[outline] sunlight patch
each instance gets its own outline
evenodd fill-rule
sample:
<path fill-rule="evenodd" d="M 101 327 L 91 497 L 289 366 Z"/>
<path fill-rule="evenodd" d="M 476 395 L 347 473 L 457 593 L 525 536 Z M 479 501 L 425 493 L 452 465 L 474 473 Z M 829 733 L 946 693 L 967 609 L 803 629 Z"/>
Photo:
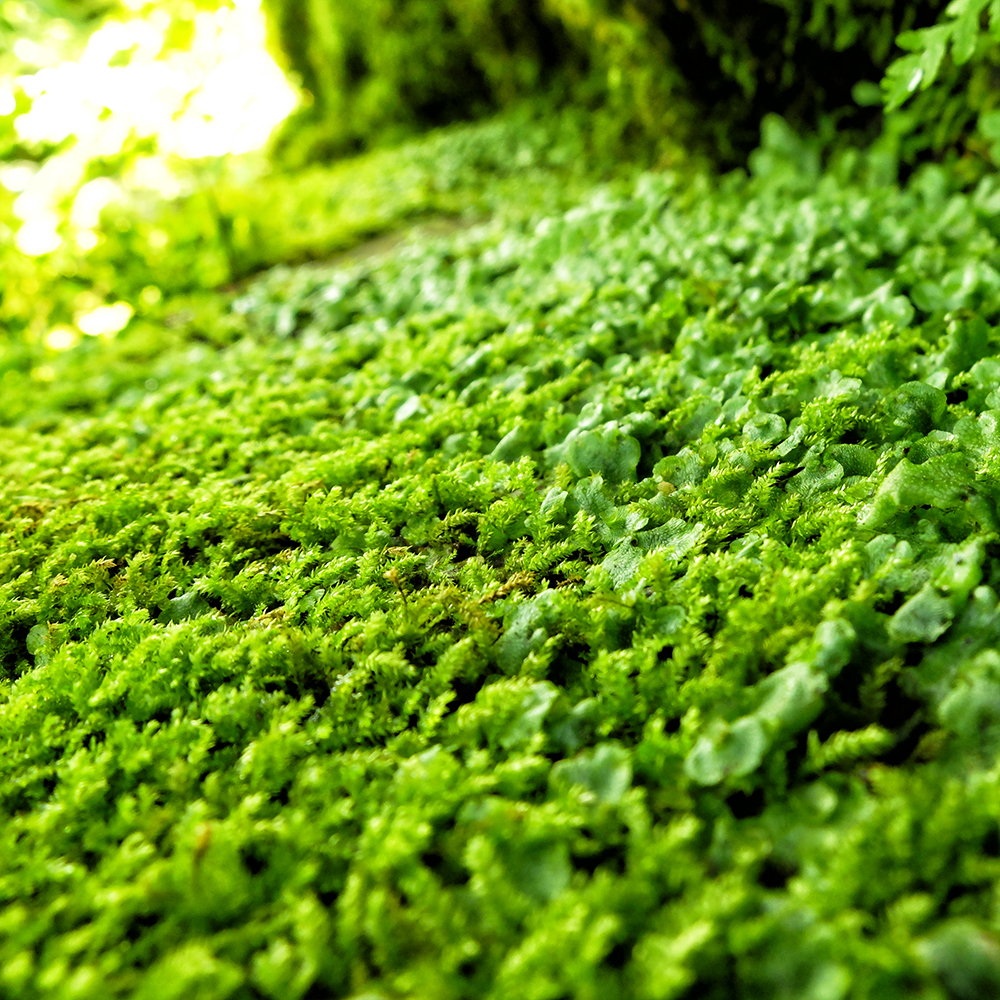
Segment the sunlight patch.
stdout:
<path fill-rule="evenodd" d="M 45 339 L 46 345 L 53 350 L 60 351 L 66 350 L 74 346 L 79 342 L 79 333 L 68 326 L 61 325 L 53 328 L 47 335 Z"/>
<path fill-rule="evenodd" d="M 176 197 L 180 190 L 170 159 L 194 159 L 246 153 L 262 147 L 275 126 L 292 111 L 297 97 L 264 46 L 264 21 L 258 3 L 246 2 L 212 11 L 190 11 L 191 41 L 188 49 L 166 49 L 172 22 L 165 10 L 155 8 L 142 17 L 109 21 L 92 34 L 79 60 L 58 62 L 47 48 L 32 43 L 22 46 L 24 59 L 39 67 L 36 72 L 17 77 L 16 83 L 31 100 L 31 107 L 14 120 L 20 140 L 38 144 L 72 142 L 38 169 L 19 164 L 2 171 L 0 184 L 21 194 L 14 210 L 23 223 L 16 240 L 23 253 L 37 256 L 54 251 L 61 243 L 57 205 L 72 198 L 71 229 L 79 247 L 96 242 L 86 232 L 94 227 L 101 210 L 119 191 L 106 177 L 88 182 L 77 192 L 89 164 L 98 158 L 115 157 L 137 140 L 155 139 L 155 153 L 138 157 L 123 179 L 128 186 L 149 188 L 166 197 Z M 0 114 L 13 114 L 17 104 L 10 86 L 0 90 Z"/>
<path fill-rule="evenodd" d="M 89 336 L 112 336 L 118 333 L 127 325 L 133 314 L 134 310 L 130 305 L 124 302 L 119 302 L 109 306 L 101 306 L 78 317 L 76 321 L 77 327 L 85 334 Z"/>

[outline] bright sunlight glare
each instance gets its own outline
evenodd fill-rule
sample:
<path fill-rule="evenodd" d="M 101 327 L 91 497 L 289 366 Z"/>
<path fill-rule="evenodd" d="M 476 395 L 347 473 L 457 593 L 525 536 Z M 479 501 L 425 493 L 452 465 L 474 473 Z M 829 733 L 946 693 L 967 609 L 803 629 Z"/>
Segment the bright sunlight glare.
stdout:
<path fill-rule="evenodd" d="M 109 306 L 101 306 L 76 318 L 76 325 L 81 331 L 89 336 L 112 336 L 122 330 L 127 325 L 133 314 L 134 310 L 128 303 L 119 302 Z"/>
<path fill-rule="evenodd" d="M 15 81 L 32 101 L 30 109 L 15 120 L 17 132 L 26 141 L 59 143 L 72 135 L 76 139 L 37 170 L 31 164 L 15 165 L 0 172 L 0 183 L 18 195 L 14 208 L 22 223 L 17 235 L 18 249 L 32 256 L 55 251 L 61 244 L 59 206 L 73 195 L 70 219 L 76 245 L 85 250 L 97 244 L 94 228 L 101 210 L 119 194 L 121 182 L 104 178 L 81 185 L 89 161 L 118 154 L 132 136 L 157 138 L 157 154 L 139 158 L 125 183 L 152 188 L 169 197 L 180 191 L 169 161 L 172 156 L 188 159 L 245 153 L 262 147 L 272 130 L 293 108 L 297 97 L 264 47 L 264 24 L 258 0 L 241 0 L 235 6 L 193 13 L 192 41 L 188 50 L 163 50 L 170 17 L 162 10 L 128 20 L 107 22 L 91 36 L 80 59 L 48 65 Z M 14 103 L 9 90 L 0 89 L 0 114 Z"/>

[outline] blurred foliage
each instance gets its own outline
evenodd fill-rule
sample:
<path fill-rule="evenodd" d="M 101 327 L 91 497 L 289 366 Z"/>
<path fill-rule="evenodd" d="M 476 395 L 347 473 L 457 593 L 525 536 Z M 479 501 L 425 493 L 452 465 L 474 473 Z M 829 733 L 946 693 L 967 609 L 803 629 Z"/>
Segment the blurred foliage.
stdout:
<path fill-rule="evenodd" d="M 476 116 L 540 89 L 560 89 L 568 100 L 590 107 L 607 143 L 654 149 L 664 137 L 702 144 L 720 163 L 738 163 L 757 142 L 759 122 L 766 112 L 779 112 L 799 128 L 814 129 L 825 114 L 837 114 L 839 126 L 871 131 L 878 118 L 853 105 L 850 88 L 858 81 L 880 79 L 899 31 L 932 23 L 941 0 L 923 2 L 798 0 L 710 3 L 667 0 L 411 0 L 265 0 L 275 47 L 313 99 L 288 125 L 282 143 L 284 155 L 293 164 L 320 155 L 335 155 L 457 118 Z"/>
<path fill-rule="evenodd" d="M 51 58 L 45 51 L 67 57 L 84 43 L 92 30 L 110 14 L 121 9 L 119 0 L 5 0 L 0 6 L 0 72 L 9 73 L 38 65 L 32 57 Z"/>
<path fill-rule="evenodd" d="M 891 113 L 884 144 L 894 146 L 898 156 L 911 162 L 920 154 L 954 152 L 976 160 L 1000 164 L 1000 6 L 987 0 L 953 0 L 938 24 L 916 31 L 901 34 L 897 44 L 906 52 L 890 66 L 882 86 L 887 110 Z"/>
<path fill-rule="evenodd" d="M 30 260 L 13 249 L 13 194 L 0 189 L 0 251 L 5 274 L 0 325 L 37 355 L 48 332 L 101 303 L 125 301 L 142 312 L 142 290 L 157 287 L 161 296 L 202 294 L 276 263 L 318 259 L 428 215 L 485 214 L 522 191 L 537 192 L 545 172 L 551 197 L 572 199 L 583 182 L 650 166 L 738 162 L 754 146 L 762 113 L 779 109 L 798 127 L 817 129 L 827 151 L 877 136 L 881 113 L 876 83 L 891 54 L 894 33 L 931 23 L 937 3 L 813 3 L 701 4 L 488 0 L 365 2 L 318 0 L 310 3 L 265 3 L 274 50 L 305 87 L 306 101 L 280 131 L 267 160 L 176 164 L 182 193 L 175 199 L 135 190 L 109 205 L 96 247 L 82 252 L 68 237 L 56 252 Z M 967 152 L 988 153 L 993 95 L 989 39 L 976 42 L 982 56 L 955 67 L 945 57 L 940 72 L 970 76 L 966 90 L 947 91 L 942 77 L 907 106 L 893 109 L 880 140 L 883 155 L 908 162 L 950 150 L 960 136 Z M 41 6 L 26 2 L 5 4 L 7 30 L 42 40 L 56 32 L 66 54 L 103 18 L 123 11 L 111 5 Z M 135 139 L 116 155 L 92 162 L 84 179 L 127 174 L 130 164 L 155 148 L 155 139 Z M 55 147 L 27 146 L 15 136 L 12 116 L 0 117 L 0 161 L 45 162 Z M 506 108 L 491 128 L 448 131 L 393 151 L 405 135 Z M 317 162 L 370 146 L 380 147 L 369 155 L 328 165 Z M 154 7 L 180 15 L 181 0 Z M 182 46 L 186 35 L 179 28 L 167 44 Z M 518 185 L 523 169 L 535 172 L 531 184 Z M 975 108 L 987 112 L 974 136 Z M 17 91 L 19 113 L 28 99 Z M 952 94 L 943 112 L 939 97 Z"/>
<path fill-rule="evenodd" d="M 378 150 L 329 165 L 318 164 L 292 174 L 265 171 L 247 161 L 250 177 L 218 163 L 202 172 L 188 194 L 169 202 L 153 196 L 113 205 L 105 214 L 101 244 L 87 256 L 87 266 L 107 277 L 128 298 L 151 282 L 167 292 L 220 288 L 279 261 L 291 263 L 319 259 L 426 217 L 454 217 L 455 222 L 489 215 L 501 208 L 527 215 L 571 204 L 599 177 L 628 176 L 642 165 L 598 159 L 591 146 L 585 110 L 553 113 L 549 106 L 522 103 L 503 115 L 475 125 L 455 125 L 387 150 Z M 676 146 L 673 155 L 678 163 L 690 159 Z M 128 272 L 111 278 L 127 259 Z"/>
<path fill-rule="evenodd" d="M 362 246 L 362 252 L 379 253 L 398 235 L 418 224 L 461 228 L 501 211 L 508 218 L 522 218 L 567 208 L 597 181 L 632 177 L 642 164 L 614 161 L 594 150 L 585 108 L 554 113 L 551 106 L 536 102 L 517 105 L 499 117 L 477 124 L 452 126 L 387 150 L 377 150 L 329 165 L 318 164 L 291 175 L 271 170 L 264 160 L 253 156 L 180 165 L 177 172 L 185 190 L 172 200 L 150 191 L 132 190 L 113 202 L 103 211 L 97 246 L 83 253 L 68 238 L 59 250 L 39 258 L 26 258 L 7 243 L 13 281 L 5 282 L 0 318 L 25 368 L 38 364 L 50 352 L 43 343 L 53 327 L 72 327 L 78 315 L 108 302 L 125 301 L 147 320 L 164 320 L 194 338 L 216 338 L 220 293 L 277 262 L 321 260 Z M 672 159 L 693 171 L 696 161 L 678 147 Z M 371 242 L 388 236 L 388 243 Z"/>
<path fill-rule="evenodd" d="M 62 215 L 63 244 L 51 253 L 28 257 L 17 248 L 16 235 L 24 220 L 14 209 L 24 184 L 9 185 L 6 173 L 0 192 L 0 335 L 27 358 L 42 354 L 44 337 L 57 324 L 71 324 L 78 313 L 123 297 L 135 283 L 129 281 L 131 267 L 129 259 L 120 259 L 109 269 L 95 269 L 86 252 L 74 243 L 68 225 L 73 197 L 81 185 L 98 177 L 120 178 L 137 159 L 156 150 L 156 137 L 129 135 L 118 151 L 83 162 L 77 185 L 62 192 L 59 202 L 51 207 Z M 126 8 L 119 2 L 96 0 L 5 0 L 0 10 L 0 169 L 14 167 L 33 174 L 51 164 L 54 158 L 73 147 L 79 139 L 74 134 L 52 141 L 26 139 L 16 130 L 17 119 L 33 107 L 24 82 L 39 71 L 79 57 L 94 30 L 116 17 L 138 16 L 154 9 L 172 18 L 164 39 L 166 51 L 189 44 L 190 12 L 219 6 L 210 0 L 169 0 Z M 204 174 L 206 167 L 194 164 L 195 175 Z M 190 176 L 191 168 L 179 171 Z"/>

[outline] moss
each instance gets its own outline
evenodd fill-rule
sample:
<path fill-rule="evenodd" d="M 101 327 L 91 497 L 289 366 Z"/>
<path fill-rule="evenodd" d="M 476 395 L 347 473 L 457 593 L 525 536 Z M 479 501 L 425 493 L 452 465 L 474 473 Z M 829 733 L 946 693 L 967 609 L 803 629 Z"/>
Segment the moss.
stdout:
<path fill-rule="evenodd" d="M 1000 312 L 992 179 L 965 195 L 943 167 L 926 168 L 903 189 L 876 184 L 878 161 L 819 172 L 812 149 L 772 119 L 752 171 L 715 181 L 655 173 L 595 191 L 571 208 L 508 215 L 359 261 L 267 271 L 204 321 L 227 332 L 204 342 L 151 340 L 150 325 L 65 353 L 43 383 L 12 367 L 4 377 L 0 535 L 0 843 L 0 984 L 8 997 L 834 997 L 972 996 L 996 980 L 998 662 L 996 320 Z"/>

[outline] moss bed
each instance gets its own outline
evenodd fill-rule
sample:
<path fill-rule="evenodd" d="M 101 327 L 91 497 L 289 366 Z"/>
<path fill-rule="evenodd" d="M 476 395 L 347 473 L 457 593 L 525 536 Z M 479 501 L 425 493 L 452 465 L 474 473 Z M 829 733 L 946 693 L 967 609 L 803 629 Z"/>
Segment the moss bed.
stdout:
<path fill-rule="evenodd" d="M 142 323 L 111 344 L 89 342 L 31 373 L 9 368 L 0 400 L 0 992 L 10 998 L 473 1000 L 734 1000 L 972 1000 L 1000 995 L 1000 770 L 1000 521 L 999 182 L 962 191 L 944 167 L 924 167 L 902 188 L 882 182 L 877 159 L 846 156 L 821 173 L 811 150 L 772 118 L 750 171 L 713 180 L 654 173 L 593 191 L 568 211 L 505 216 L 351 263 L 271 269 L 217 312 L 225 334 L 207 343 L 154 338 Z"/>

